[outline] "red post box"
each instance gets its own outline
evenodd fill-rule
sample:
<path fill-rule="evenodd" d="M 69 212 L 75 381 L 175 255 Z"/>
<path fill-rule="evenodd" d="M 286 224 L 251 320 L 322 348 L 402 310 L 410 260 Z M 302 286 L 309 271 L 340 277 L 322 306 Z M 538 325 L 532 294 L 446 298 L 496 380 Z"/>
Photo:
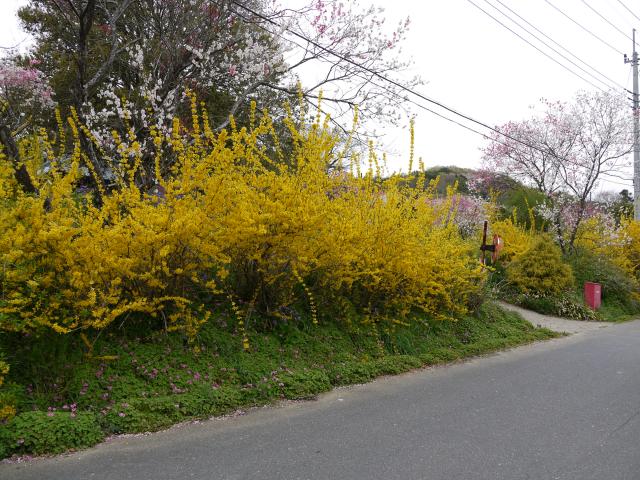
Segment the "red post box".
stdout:
<path fill-rule="evenodd" d="M 600 309 L 601 301 L 601 285 L 597 283 L 589 282 L 585 282 L 584 287 L 584 295 L 585 301 L 588 306 L 594 310 Z"/>

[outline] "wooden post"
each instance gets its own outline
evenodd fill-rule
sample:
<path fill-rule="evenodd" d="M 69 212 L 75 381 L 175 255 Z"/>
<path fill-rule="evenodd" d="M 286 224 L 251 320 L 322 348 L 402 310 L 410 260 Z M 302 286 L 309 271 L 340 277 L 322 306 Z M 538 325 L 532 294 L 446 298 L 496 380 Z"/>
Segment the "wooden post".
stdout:
<path fill-rule="evenodd" d="M 482 253 L 481 261 L 482 265 L 486 265 L 485 254 L 486 248 L 485 250 L 486 244 L 487 233 L 488 225 L 488 221 L 484 220 L 483 232 L 483 236 L 481 249 Z"/>

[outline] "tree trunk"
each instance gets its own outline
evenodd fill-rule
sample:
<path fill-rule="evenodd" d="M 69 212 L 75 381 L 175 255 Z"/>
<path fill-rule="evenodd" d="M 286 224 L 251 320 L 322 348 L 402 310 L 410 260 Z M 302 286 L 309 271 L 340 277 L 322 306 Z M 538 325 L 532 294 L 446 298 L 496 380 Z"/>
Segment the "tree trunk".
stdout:
<path fill-rule="evenodd" d="M 572 229 L 569 245 L 570 249 L 573 250 L 575 241 L 577 236 L 577 232 L 583 218 L 586 207 L 586 201 L 583 197 L 579 203 L 579 208 L 578 217 Z"/>
<path fill-rule="evenodd" d="M 4 148 L 4 152 L 12 161 L 14 165 L 15 177 L 18 183 L 25 193 L 30 193 L 37 194 L 39 193 L 32 181 L 25 165 L 20 161 L 18 148 L 8 126 L 6 125 L 0 125 L 0 142 Z"/>

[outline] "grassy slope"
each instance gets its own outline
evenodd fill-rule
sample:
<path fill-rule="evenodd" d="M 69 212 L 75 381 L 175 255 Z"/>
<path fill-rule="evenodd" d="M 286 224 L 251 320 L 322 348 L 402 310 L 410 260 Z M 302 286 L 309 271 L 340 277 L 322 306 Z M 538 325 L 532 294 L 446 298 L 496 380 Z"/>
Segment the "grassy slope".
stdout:
<path fill-rule="evenodd" d="M 578 320 L 589 320 L 619 323 L 636 319 L 640 317 L 640 311 L 633 305 L 624 305 L 615 299 L 602 298 L 601 308 L 594 312 L 588 308 L 585 304 L 579 291 L 565 296 L 574 306 L 570 309 L 571 313 L 558 312 L 557 300 L 550 298 L 535 298 L 520 294 L 514 294 L 502 292 L 498 295 L 502 300 L 542 314 L 556 316 L 569 319 Z"/>
<path fill-rule="evenodd" d="M 598 311 L 599 318 L 604 321 L 616 323 L 624 322 L 636 319 L 640 316 L 640 312 L 628 307 L 623 306 L 619 302 L 603 299 L 600 309 Z"/>
<path fill-rule="evenodd" d="M 199 336 L 199 352 L 186 348 L 179 336 L 158 336 L 146 339 L 105 338 L 97 341 L 95 355 L 116 355 L 116 360 L 84 359 L 81 346 L 74 341 L 12 341 L 5 351 L 15 351 L 9 389 L 13 394 L 21 413 L 0 432 L 0 457 L 16 453 L 45 453 L 85 447 L 97 442 L 104 434 L 156 430 L 182 420 L 223 414 L 244 406 L 267 404 L 283 398 L 310 398 L 337 385 L 366 382 L 379 375 L 399 373 L 423 366 L 447 362 L 508 347 L 558 336 L 547 330 L 534 328 L 514 313 L 506 312 L 492 304 L 485 304 L 476 315 L 463 318 L 456 322 L 426 321 L 381 337 L 369 329 L 347 333 L 333 325 L 282 327 L 271 333 L 250 335 L 251 352 L 242 352 L 240 338 L 223 322 L 206 324 Z M 74 417 L 69 410 L 78 410 Z"/>

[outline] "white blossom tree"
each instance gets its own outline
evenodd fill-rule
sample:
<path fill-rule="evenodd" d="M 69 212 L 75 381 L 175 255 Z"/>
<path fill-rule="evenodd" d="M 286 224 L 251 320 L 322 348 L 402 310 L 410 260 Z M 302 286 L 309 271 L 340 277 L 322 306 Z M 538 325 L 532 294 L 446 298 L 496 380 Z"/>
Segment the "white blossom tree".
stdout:
<path fill-rule="evenodd" d="M 324 110 L 330 111 L 336 127 L 347 134 L 355 108 L 359 106 L 360 120 L 374 119 L 397 123 L 405 109 L 399 87 L 384 84 L 375 76 L 393 74 L 406 68 L 410 63 L 400 59 L 401 45 L 409 25 L 408 19 L 387 30 L 382 9 L 358 7 L 357 0 L 310 0 L 293 8 L 267 0 L 31 0 L 19 13 L 23 26 L 36 38 L 32 57 L 40 61 L 43 74 L 50 82 L 60 105 L 74 105 L 81 119 L 106 151 L 116 148 L 110 131 L 133 126 L 137 139 L 122 135 L 124 143 L 146 138 L 150 126 L 168 133 L 172 117 L 186 114 L 184 95 L 186 88 L 194 91 L 205 104 L 214 130 L 225 128 L 231 115 L 245 116 L 250 100 L 256 100 L 260 107 L 269 107 L 275 116 L 282 114 L 282 103 L 298 94 L 299 84 L 305 100 L 317 108 L 321 90 Z M 113 175 L 89 142 L 84 141 L 95 170 L 108 182 Z M 299 81 L 313 70 L 313 80 L 305 84 Z M 405 83 L 413 87 L 421 81 L 415 77 Z M 152 149 L 152 141 L 141 148 Z"/>

